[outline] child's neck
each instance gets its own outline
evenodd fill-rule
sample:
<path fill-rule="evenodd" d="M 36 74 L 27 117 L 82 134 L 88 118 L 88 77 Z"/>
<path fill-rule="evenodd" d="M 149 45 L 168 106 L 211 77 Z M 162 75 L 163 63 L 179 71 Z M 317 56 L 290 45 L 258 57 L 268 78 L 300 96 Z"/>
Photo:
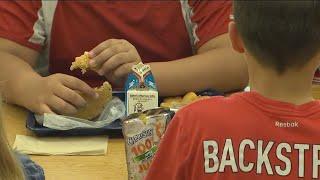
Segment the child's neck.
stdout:
<path fill-rule="evenodd" d="M 284 102 L 286 102 L 298 105 L 313 101 L 312 92 L 312 86 L 313 72 L 300 71 L 298 72 L 294 71 L 286 72 L 284 74 L 280 75 L 273 71 L 262 68 L 249 68 L 250 87 L 251 89 L 268 98 Z"/>

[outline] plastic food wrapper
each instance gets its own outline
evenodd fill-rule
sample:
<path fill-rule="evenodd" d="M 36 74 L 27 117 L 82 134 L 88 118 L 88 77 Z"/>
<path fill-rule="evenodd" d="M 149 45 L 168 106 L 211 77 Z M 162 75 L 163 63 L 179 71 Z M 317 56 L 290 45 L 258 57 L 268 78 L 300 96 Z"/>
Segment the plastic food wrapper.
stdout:
<path fill-rule="evenodd" d="M 174 113 L 167 108 L 157 108 L 155 109 L 147 110 L 141 113 L 136 113 L 129 116 L 122 121 L 123 127 L 122 131 L 125 139 L 125 144 L 126 154 L 128 173 L 128 180 L 138 180 L 143 179 L 146 175 L 151 164 L 153 158 L 156 152 L 161 139 L 169 122 L 172 118 Z"/>
<path fill-rule="evenodd" d="M 117 97 L 113 97 L 113 99 L 106 104 L 104 109 L 100 115 L 99 117 L 98 117 L 94 120 L 89 120 L 77 118 L 69 116 L 65 116 L 45 113 L 44 115 L 35 115 L 35 117 L 38 123 L 43 125 L 44 126 L 52 129 L 63 130 L 68 130 L 76 128 L 100 128 L 105 126 L 111 123 L 116 120 L 124 117 L 125 115 L 126 109 L 124 103 Z"/>

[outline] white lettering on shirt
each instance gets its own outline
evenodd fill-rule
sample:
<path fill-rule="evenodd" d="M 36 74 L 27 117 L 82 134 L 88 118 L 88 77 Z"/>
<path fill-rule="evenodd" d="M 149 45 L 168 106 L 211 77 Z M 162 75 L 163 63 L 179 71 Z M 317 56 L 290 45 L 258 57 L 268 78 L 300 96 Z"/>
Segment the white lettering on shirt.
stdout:
<path fill-rule="evenodd" d="M 287 152 L 285 153 L 292 152 L 291 146 L 287 143 L 280 143 L 277 147 L 276 151 L 276 155 L 279 160 L 285 163 L 285 168 L 283 169 L 280 168 L 282 167 L 278 165 L 276 166 L 275 167 L 277 174 L 281 176 L 287 176 L 291 171 L 291 163 L 290 159 L 282 154 L 282 151 L 283 149 Z"/>
<path fill-rule="evenodd" d="M 299 169 L 298 172 L 298 177 L 300 178 L 304 177 L 304 173 L 305 161 L 304 156 L 305 158 L 305 150 L 309 150 L 309 145 L 307 144 L 295 144 L 294 147 L 295 150 L 298 150 L 299 157 L 298 161 L 299 165 L 298 164 Z"/>
<path fill-rule="evenodd" d="M 275 127 L 282 128 L 298 128 L 299 127 L 299 123 L 297 122 L 285 122 L 275 121 Z"/>
<path fill-rule="evenodd" d="M 239 166 L 240 170 L 244 172 L 248 172 L 252 171 L 253 167 L 254 169 L 254 164 L 252 163 L 248 163 L 247 167 L 244 163 L 244 157 L 245 147 L 248 146 L 252 150 L 254 150 L 254 145 L 253 141 L 250 140 L 250 139 L 246 139 L 244 140 L 240 143 L 239 150 Z"/>
<path fill-rule="evenodd" d="M 220 165 L 219 172 L 224 172 L 226 166 L 230 166 L 231 167 L 233 172 L 238 172 L 236 163 L 234 153 L 232 142 L 232 140 L 227 138 L 225 143 Z M 227 158 L 228 156 L 229 154 L 229 159 Z"/>
<path fill-rule="evenodd" d="M 273 177 L 280 176 L 289 176 L 293 172 L 299 178 L 305 178 L 306 174 L 305 171 L 306 167 L 312 168 L 312 174 L 308 174 L 307 178 L 312 175 L 312 178 L 319 178 L 319 173 L 320 159 L 319 155 L 320 151 L 320 145 L 314 144 L 315 145 L 305 144 L 295 144 L 284 142 L 280 143 L 276 143 L 272 141 L 258 140 L 254 141 L 250 139 L 245 139 L 236 144 L 230 139 L 226 139 L 224 143 L 220 147 L 218 141 L 210 140 L 203 141 L 204 169 L 206 174 L 215 173 L 224 173 L 229 171 L 233 173 L 253 173 L 269 175 Z M 312 162 L 307 162 L 310 164 L 305 163 L 306 156 L 311 156 Z M 250 160 L 246 160 L 246 158 L 250 158 Z M 305 152 L 310 151 L 310 154 Z M 258 157 L 255 159 L 252 157 Z M 268 158 L 272 156 L 272 159 Z"/>
<path fill-rule="evenodd" d="M 217 156 L 218 152 L 218 146 L 217 142 L 212 140 L 213 141 L 203 141 L 204 155 L 204 161 L 205 173 L 212 173 L 217 172 L 219 165 L 219 160 Z M 210 165 L 210 160 L 213 160 L 213 165 L 211 168 Z M 209 148 L 211 147 L 214 150 L 211 152 L 209 152 Z"/>
<path fill-rule="evenodd" d="M 320 145 L 313 145 L 313 178 L 318 178 L 318 170 L 320 163 L 319 157 Z"/>
<path fill-rule="evenodd" d="M 263 142 L 264 141 L 260 140 L 258 142 L 258 148 L 257 165 L 257 174 L 261 174 L 262 170 L 263 163 L 265 165 L 267 172 L 270 175 L 274 174 L 273 173 L 269 159 L 268 155 L 274 143 L 274 142 L 269 141 L 265 149 L 263 149 Z"/>

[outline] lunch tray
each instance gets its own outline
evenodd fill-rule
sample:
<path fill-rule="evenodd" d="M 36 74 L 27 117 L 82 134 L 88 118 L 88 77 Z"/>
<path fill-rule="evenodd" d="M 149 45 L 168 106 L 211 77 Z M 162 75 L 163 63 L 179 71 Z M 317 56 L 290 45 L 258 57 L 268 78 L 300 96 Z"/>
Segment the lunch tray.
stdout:
<path fill-rule="evenodd" d="M 38 124 L 35 118 L 34 113 L 30 112 L 29 113 L 26 122 L 26 127 L 33 132 L 38 136 L 77 136 L 96 135 L 100 135 L 105 134 L 110 136 L 111 137 L 121 137 L 122 135 L 122 126 L 120 120 L 117 120 L 110 124 L 104 127 L 100 128 L 79 128 L 68 130 L 57 130 L 48 128 Z M 224 95 L 214 90 L 206 90 L 198 93 L 196 94 L 200 95 L 207 96 L 211 96 Z M 112 96 L 116 96 L 118 97 L 123 101 L 125 101 L 125 92 L 123 91 L 114 91 Z M 162 100 L 162 98 L 159 98 L 160 103 Z"/>
<path fill-rule="evenodd" d="M 99 135 L 106 134 L 112 136 L 122 136 L 122 127 L 119 119 L 110 124 L 104 127 L 100 128 L 79 128 L 68 130 L 57 130 L 48 128 L 38 124 L 35 118 L 33 113 L 29 112 L 27 119 L 26 127 L 33 132 L 38 136 L 76 136 L 95 135 Z"/>
<path fill-rule="evenodd" d="M 45 127 L 41 125 L 37 122 L 35 118 L 34 113 L 30 112 L 29 112 L 27 117 L 26 126 L 28 129 L 35 133 L 35 135 L 40 136 L 76 136 L 95 135 L 99 135 L 106 134 L 110 136 L 116 136 L 114 137 L 122 136 L 122 126 L 120 120 L 117 120 L 108 125 L 101 128 L 79 128 L 68 130 L 57 130 Z M 124 91 L 114 91 L 113 96 L 119 97 L 123 102 L 125 99 L 125 95 Z"/>

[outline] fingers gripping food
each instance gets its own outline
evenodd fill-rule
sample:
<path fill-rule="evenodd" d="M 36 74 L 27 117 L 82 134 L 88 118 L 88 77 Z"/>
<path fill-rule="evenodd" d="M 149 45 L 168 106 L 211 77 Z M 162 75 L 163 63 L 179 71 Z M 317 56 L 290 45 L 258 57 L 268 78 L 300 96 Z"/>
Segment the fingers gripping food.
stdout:
<path fill-rule="evenodd" d="M 73 115 L 74 117 L 91 120 L 98 116 L 103 111 L 104 107 L 108 101 L 109 102 L 112 98 L 112 89 L 111 85 L 107 82 L 104 82 L 102 86 L 100 87 L 96 87 L 95 90 L 99 95 L 99 98 L 95 99 L 96 98 L 89 97 L 80 92 L 80 94 L 87 102 L 86 106 L 79 109 L 77 113 Z M 84 54 L 78 57 L 76 57 L 70 68 L 71 71 L 80 68 L 83 75 L 86 72 L 89 67 L 89 60 L 90 60 L 88 52 L 84 52 Z"/>
<path fill-rule="evenodd" d="M 77 113 L 73 115 L 74 117 L 91 120 L 96 117 L 103 111 L 105 104 L 111 100 L 112 98 L 112 89 L 111 85 L 107 82 L 104 82 L 102 86 L 94 89 L 99 94 L 99 98 L 97 99 L 89 97 L 81 93 L 79 94 L 87 101 L 87 105 L 84 107 L 79 109 Z"/>

